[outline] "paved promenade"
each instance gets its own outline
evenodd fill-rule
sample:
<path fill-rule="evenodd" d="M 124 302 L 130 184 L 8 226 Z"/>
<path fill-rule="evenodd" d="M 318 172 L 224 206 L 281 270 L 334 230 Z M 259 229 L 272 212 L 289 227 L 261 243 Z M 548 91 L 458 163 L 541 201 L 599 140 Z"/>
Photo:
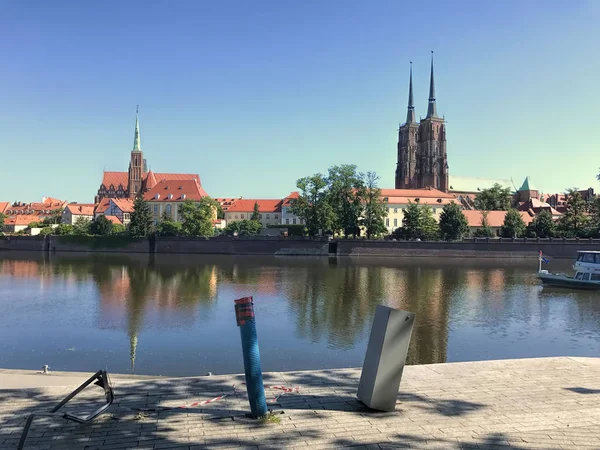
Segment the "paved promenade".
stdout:
<path fill-rule="evenodd" d="M 299 388 L 273 400 L 284 391 L 269 388 L 267 393 L 279 420 L 258 423 L 244 416 L 249 410 L 242 376 L 218 376 L 175 379 L 112 377 L 117 404 L 91 424 L 80 425 L 52 415 L 36 416 L 24 448 L 47 449 L 115 449 L 134 448 L 153 449 L 250 448 L 261 449 L 288 448 L 311 449 L 352 447 L 373 449 L 402 448 L 473 449 L 477 448 L 554 449 L 600 449 L 600 359 L 566 357 L 412 366 L 405 369 L 396 411 L 391 413 L 370 412 L 355 399 L 360 370 L 356 369 L 277 373 L 265 374 L 265 385 Z M 47 413 L 58 401 L 91 374 L 67 374 L 33 375 L 29 372 L 0 371 L 0 449 L 16 449 L 28 412 Z M 75 408 L 90 408 L 95 399 L 100 402 L 103 390 L 93 386 L 73 400 Z M 137 412 L 137 408 L 177 407 L 207 400 L 231 392 L 234 384 L 238 391 L 211 403 L 169 410 Z"/>

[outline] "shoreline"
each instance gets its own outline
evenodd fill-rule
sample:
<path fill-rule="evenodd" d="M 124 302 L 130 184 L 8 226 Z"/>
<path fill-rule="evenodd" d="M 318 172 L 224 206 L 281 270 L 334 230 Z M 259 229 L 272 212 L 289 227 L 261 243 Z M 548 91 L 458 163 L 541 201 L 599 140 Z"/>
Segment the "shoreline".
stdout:
<path fill-rule="evenodd" d="M 336 258 L 341 257 L 360 258 L 371 257 L 391 258 L 406 257 L 467 258 L 538 259 L 540 250 L 548 258 L 563 259 L 575 259 L 579 250 L 593 250 L 600 251 L 600 239 L 564 239 L 556 240 L 534 239 L 473 239 L 456 242 L 432 241 L 415 242 L 411 241 L 391 241 L 356 239 L 339 239 L 333 240 L 301 238 L 263 237 L 237 237 L 193 238 L 153 237 L 149 239 L 132 239 L 126 236 L 108 236 L 104 237 L 90 236 L 18 236 L 0 238 L 0 254 L 14 252 L 40 252 L 49 254 L 70 253 L 104 253 L 166 255 L 220 255 L 243 256 L 314 256 L 324 258 Z"/>

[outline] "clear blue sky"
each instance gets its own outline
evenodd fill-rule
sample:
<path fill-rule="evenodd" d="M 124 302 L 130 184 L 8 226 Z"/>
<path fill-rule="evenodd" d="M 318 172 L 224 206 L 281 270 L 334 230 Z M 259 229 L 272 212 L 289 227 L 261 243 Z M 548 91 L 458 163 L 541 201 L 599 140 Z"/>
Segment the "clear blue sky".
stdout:
<path fill-rule="evenodd" d="M 430 49 L 435 51 L 437 110 L 447 118 L 450 175 L 512 178 L 519 185 L 527 174 L 544 193 L 556 192 L 572 186 L 599 188 L 594 178 L 600 165 L 599 88 L 600 1 L 413 2 L 387 1 L 141 1 L 0 1 L 0 201 L 34 201 L 45 195 L 81 202 L 92 201 L 105 170 L 126 170 L 133 143 L 135 108 L 139 103 L 142 148 L 153 171 L 199 173 L 205 190 L 212 196 L 281 197 L 294 189 L 296 179 L 340 163 L 356 163 L 361 171 L 375 170 L 381 177 L 381 187 L 393 187 L 398 125 L 406 116 L 409 60 L 414 62 L 416 116 L 426 114 Z"/>

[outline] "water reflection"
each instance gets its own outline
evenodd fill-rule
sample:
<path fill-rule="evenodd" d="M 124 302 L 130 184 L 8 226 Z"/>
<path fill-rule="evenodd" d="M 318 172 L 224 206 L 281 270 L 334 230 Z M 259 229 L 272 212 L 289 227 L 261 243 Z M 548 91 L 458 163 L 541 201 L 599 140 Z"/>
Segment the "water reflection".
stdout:
<path fill-rule="evenodd" d="M 7 312 L 0 320 L 0 328 L 7 328 L 5 338 L 18 339 L 19 331 L 10 322 L 19 318 L 29 301 L 28 319 L 33 323 L 51 324 L 50 330 L 39 327 L 30 344 L 52 354 L 69 370 L 85 370 L 44 340 L 48 336 L 62 348 L 75 335 L 90 359 L 124 351 L 87 336 L 94 333 L 119 333 L 128 340 L 128 365 L 117 370 L 134 372 L 138 360 L 141 372 L 180 375 L 196 374 L 203 366 L 216 372 L 237 370 L 239 363 L 228 355 L 238 351 L 239 341 L 233 320 L 231 300 L 244 295 L 254 295 L 260 324 L 259 332 L 267 371 L 361 365 L 376 304 L 382 304 L 416 313 L 416 321 L 408 357 L 409 364 L 490 358 L 558 354 L 567 350 L 572 354 L 586 354 L 599 351 L 598 334 L 600 327 L 600 307 L 596 293 L 555 291 L 539 288 L 529 262 L 419 259 L 373 261 L 344 259 L 330 261 L 321 258 L 203 257 L 154 256 L 9 254 L 0 256 L 0 304 Z M 5 365 L 26 368 L 39 367 L 39 363 L 18 353 L 18 341 L 12 348 L 0 347 L 0 357 Z M 20 298 L 21 306 L 10 304 L 6 298 Z M 91 311 L 92 322 L 86 322 L 85 308 Z M 67 317 L 73 318 L 66 328 Z"/>

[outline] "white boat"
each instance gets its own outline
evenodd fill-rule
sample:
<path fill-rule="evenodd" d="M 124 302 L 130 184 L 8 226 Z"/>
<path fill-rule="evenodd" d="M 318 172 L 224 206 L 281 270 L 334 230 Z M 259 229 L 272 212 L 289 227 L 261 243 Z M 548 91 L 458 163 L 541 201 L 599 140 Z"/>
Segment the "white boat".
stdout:
<path fill-rule="evenodd" d="M 574 276 L 561 273 L 553 274 L 546 270 L 542 270 L 542 262 L 546 261 L 541 252 L 539 258 L 538 278 L 542 281 L 543 284 L 548 286 L 568 288 L 594 290 L 600 290 L 600 251 L 579 251 L 577 259 L 573 267 L 575 274 Z"/>

